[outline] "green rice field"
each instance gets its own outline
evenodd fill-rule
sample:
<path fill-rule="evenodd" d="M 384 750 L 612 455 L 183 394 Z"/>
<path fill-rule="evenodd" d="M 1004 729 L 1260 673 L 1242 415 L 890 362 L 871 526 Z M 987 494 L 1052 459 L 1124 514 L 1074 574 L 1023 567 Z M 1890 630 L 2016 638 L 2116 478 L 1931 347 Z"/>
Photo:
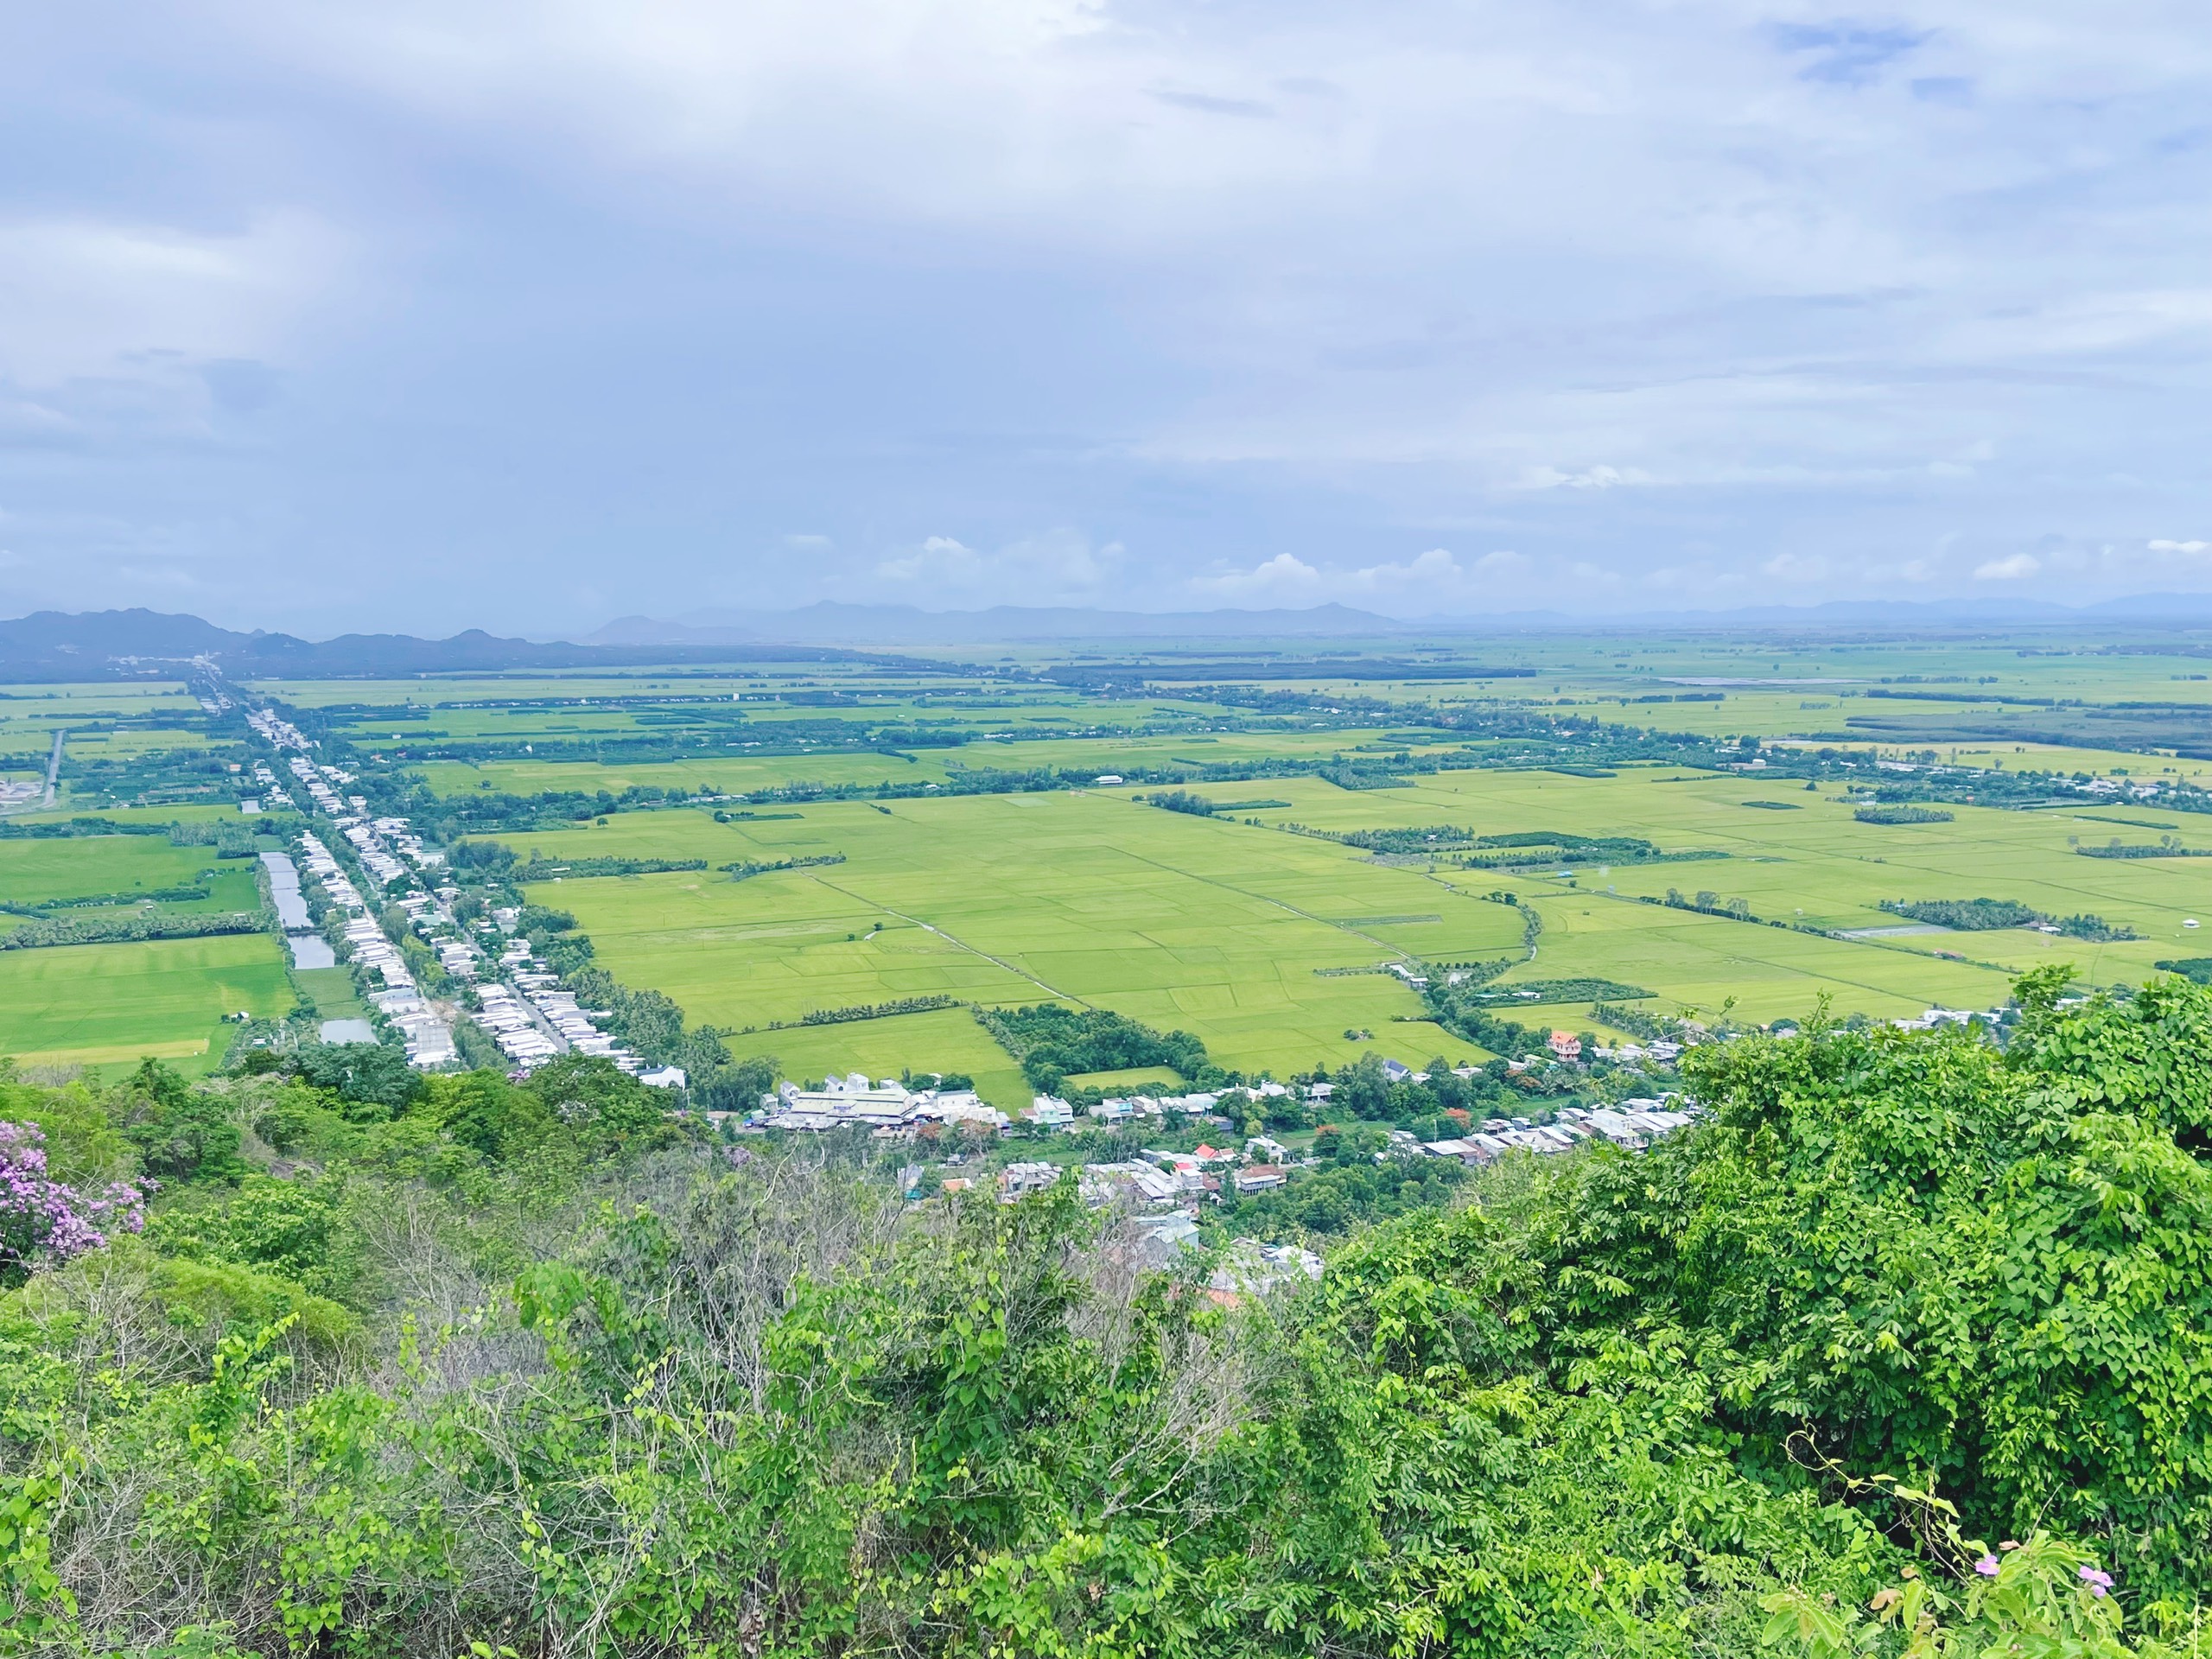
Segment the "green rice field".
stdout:
<path fill-rule="evenodd" d="M 494 832 L 524 856 L 704 858 L 708 871 L 542 882 L 531 896 L 574 912 L 604 965 L 800 1074 L 964 1071 L 1002 1102 L 1020 1096 L 1019 1072 L 963 1008 L 799 1027 L 806 1014 L 934 995 L 993 1007 L 1054 998 L 1196 1033 L 1222 1064 L 1277 1075 L 1376 1050 L 1414 1062 L 1479 1056 L 1423 1020 L 1420 996 L 1386 967 L 1513 960 L 1498 985 L 1596 979 L 1640 990 L 1644 1012 L 1800 1015 L 1825 996 L 1837 1011 L 1885 1017 L 2000 1003 L 2018 971 L 2063 959 L 2092 983 L 2137 982 L 2212 927 L 2212 858 L 2085 858 L 2079 847 L 2160 836 L 2212 848 L 2212 821 L 2143 804 L 2015 811 L 1958 805 L 1948 823 L 1861 823 L 1838 787 L 1655 765 L 1618 765 L 1605 776 L 1491 769 L 1408 774 L 1397 787 L 1349 789 L 1306 774 L 1191 787 L 1228 808 L 1212 819 L 1139 804 L 1136 786 L 813 803 L 718 824 L 702 806 L 613 813 L 604 824 Z M 1435 721 L 1468 707 L 1611 721 L 2023 771 L 2212 782 L 2212 686 L 2193 638 L 1837 639 L 1595 633 L 1473 639 L 973 648 L 760 667 L 655 668 L 269 683 L 262 691 L 327 717 L 354 763 L 420 781 L 442 799 L 653 787 L 681 794 L 944 784 L 983 769 L 1090 774 L 1452 753 L 1469 741 Z M 23 951 L 0 968 L 34 982 L 99 977 L 69 963 L 163 959 L 174 994 L 102 998 L 93 1034 L 65 1041 L 21 998 L 0 1042 L 37 1054 L 202 1043 L 249 956 L 276 974 L 274 943 L 233 939 Z M 23 905 L 184 886 L 214 870 L 207 910 L 251 905 L 251 868 L 153 836 L 0 842 L 0 899 Z M 0 690 L 0 751 L 34 752 L 65 728 L 79 765 L 207 744 L 183 686 L 150 683 Z M 1478 836 L 1554 831 L 1654 842 L 1663 861 L 1500 870 L 1370 855 L 1326 837 L 1358 830 L 1449 825 Z M 1903 925 L 1883 900 L 2012 899 L 2056 918 L 2088 914 L 2141 937 L 2100 944 L 2031 930 L 1951 933 Z M 98 807 L 152 823 L 232 815 L 233 806 Z M 843 861 L 733 880 L 716 866 L 835 855 Z M 1588 1002 L 1520 1003 L 1539 1023 L 1592 1026 Z M 967 740 L 906 747 L 865 735 L 875 727 L 930 728 Z M 316 1000 L 347 1005 L 340 969 Z M 1302 678 L 1285 660 L 1329 664 Z"/>
<path fill-rule="evenodd" d="M 1192 1030 L 1224 1065 L 1280 1071 L 1351 1058 L 1373 1044 L 1344 1036 L 1421 1013 L 1418 996 L 1392 976 L 1357 970 L 1423 954 L 1495 958 L 1518 947 L 1520 915 L 1416 873 L 1379 868 L 1328 843 L 1163 812 L 1108 794 L 1070 792 L 813 806 L 798 819 L 719 825 L 696 810 L 620 817 L 610 827 L 518 838 L 518 848 L 550 859 L 586 855 L 702 856 L 715 864 L 843 853 L 846 863 L 733 881 L 714 871 L 546 882 L 532 896 L 574 912 L 613 972 L 665 991 L 704 1020 L 740 1028 L 830 1008 L 938 993 L 996 1005 L 1052 999 L 1106 1007 L 1160 1027 Z M 1406 1047 L 1467 1056 L 1470 1046 L 1427 1025 L 1402 1033 Z"/>
<path fill-rule="evenodd" d="M 192 1075 L 220 1061 L 227 1040 L 224 1015 L 245 1011 L 264 1018 L 282 1014 L 292 1001 L 279 945 L 267 935 L 232 936 L 0 952 L 0 1052 L 24 1065 L 114 1068 L 152 1055 Z"/>

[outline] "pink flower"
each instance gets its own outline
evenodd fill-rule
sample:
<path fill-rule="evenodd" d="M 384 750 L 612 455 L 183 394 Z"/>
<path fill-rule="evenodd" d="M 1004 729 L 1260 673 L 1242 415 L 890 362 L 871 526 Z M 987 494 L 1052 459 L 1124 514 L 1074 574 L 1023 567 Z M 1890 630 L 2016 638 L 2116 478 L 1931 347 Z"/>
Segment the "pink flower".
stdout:
<path fill-rule="evenodd" d="M 1994 1554 L 1984 1555 L 1974 1564 L 1975 1572 L 1984 1576 L 1994 1578 L 1999 1573 L 2000 1562 Z"/>
<path fill-rule="evenodd" d="M 2101 1599 L 2106 1598 L 2114 1581 L 2109 1574 L 2092 1567 L 2085 1565 L 2078 1569 L 2078 1577 L 2091 1587 L 2094 1597 Z"/>

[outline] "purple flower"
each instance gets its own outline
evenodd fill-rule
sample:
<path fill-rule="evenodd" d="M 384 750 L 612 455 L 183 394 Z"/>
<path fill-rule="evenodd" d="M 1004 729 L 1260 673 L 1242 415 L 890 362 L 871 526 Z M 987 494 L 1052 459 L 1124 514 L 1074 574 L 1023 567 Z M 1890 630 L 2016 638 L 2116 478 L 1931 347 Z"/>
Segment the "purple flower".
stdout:
<path fill-rule="evenodd" d="M 2000 1563 L 1997 1556 L 1993 1554 L 1984 1555 L 1974 1564 L 1975 1572 L 1984 1576 L 1993 1578 L 1999 1573 Z"/>
<path fill-rule="evenodd" d="M 112 1183 L 100 1198 L 87 1198 L 67 1185 L 48 1179 L 43 1132 L 36 1124 L 0 1121 L 0 1283 L 16 1282 L 40 1268 L 56 1265 L 108 1243 L 101 1224 L 135 1233 L 143 1230 L 144 1195 L 142 1186 L 125 1182 Z"/>
<path fill-rule="evenodd" d="M 2090 1566 L 2084 1565 L 2078 1569 L 2078 1577 L 2091 1587 L 2094 1596 L 2101 1599 L 2106 1598 L 2114 1581 L 2109 1574 Z"/>

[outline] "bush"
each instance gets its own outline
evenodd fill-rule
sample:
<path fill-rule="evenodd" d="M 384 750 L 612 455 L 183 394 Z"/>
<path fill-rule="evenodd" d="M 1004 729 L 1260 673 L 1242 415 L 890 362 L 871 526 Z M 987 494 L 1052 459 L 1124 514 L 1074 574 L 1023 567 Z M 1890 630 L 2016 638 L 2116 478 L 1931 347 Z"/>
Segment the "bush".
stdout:
<path fill-rule="evenodd" d="M 1953 822 L 1956 815 L 1941 809 L 1913 805 L 1866 805 L 1855 809 L 1853 816 L 1858 822 L 1878 825 L 1905 825 Z"/>
<path fill-rule="evenodd" d="M 409 1064 L 403 1048 L 385 1043 L 314 1044 L 297 1048 L 291 1057 L 292 1070 L 308 1084 L 332 1091 L 353 1109 L 346 1115 L 361 1120 L 395 1116 L 428 1093 L 424 1078 Z"/>
<path fill-rule="evenodd" d="M 137 1150 L 144 1172 L 163 1180 L 232 1179 L 245 1173 L 238 1154 L 242 1138 L 224 1101 L 190 1089 L 177 1072 L 151 1058 L 145 1060 L 116 1093 L 109 1109 L 125 1139 Z"/>
<path fill-rule="evenodd" d="M 1180 1031 L 1161 1033 L 1122 1014 L 1102 1009 L 1075 1010 L 1051 1004 L 1008 1009 L 976 1009 L 976 1019 L 1021 1063 L 1025 1077 L 1040 1091 L 1053 1092 L 1067 1075 L 1154 1066 L 1168 1066 L 1187 1079 L 1196 1080 L 1207 1067 L 1206 1051 L 1198 1038 Z"/>

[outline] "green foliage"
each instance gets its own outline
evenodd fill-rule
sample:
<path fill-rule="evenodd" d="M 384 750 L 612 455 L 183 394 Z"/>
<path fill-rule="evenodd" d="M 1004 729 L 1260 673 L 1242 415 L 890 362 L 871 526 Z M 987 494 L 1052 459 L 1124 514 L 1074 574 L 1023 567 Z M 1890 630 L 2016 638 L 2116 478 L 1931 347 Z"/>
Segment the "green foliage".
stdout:
<path fill-rule="evenodd" d="M 847 861 L 843 853 L 791 857 L 772 861 L 741 861 L 723 865 L 720 868 L 734 880 L 745 880 L 759 875 L 778 872 L 843 863 Z"/>
<path fill-rule="evenodd" d="M 2133 928 L 2121 924 L 2113 923 L 2093 913 L 2078 913 L 2060 918 L 2056 925 L 2062 935 L 2095 943 L 2129 942 L 2140 937 Z"/>
<path fill-rule="evenodd" d="M 1916 921 L 1964 931 L 1986 931 L 2050 923 L 2052 918 L 2018 901 L 1980 898 L 1963 900 L 1883 901 L 1880 908 Z M 2055 923 L 2062 935 L 2100 943 L 2131 940 L 2139 936 L 2132 929 L 2088 912 L 2065 917 Z"/>
<path fill-rule="evenodd" d="M 0 936 L 0 949 L 21 950 L 153 940 L 190 938 L 259 932 L 266 924 L 255 912 L 198 913 L 135 909 L 125 913 L 62 916 L 28 921 Z"/>
<path fill-rule="evenodd" d="M 667 1111 L 667 1100 L 661 1091 L 645 1086 L 604 1057 L 570 1052 L 550 1062 L 531 1076 L 531 1090 L 590 1157 L 610 1158 L 674 1144 L 681 1134 Z"/>
<path fill-rule="evenodd" d="M 1632 1000 L 1649 998 L 1655 994 L 1645 988 L 1600 977 L 1580 977 L 1565 979 L 1529 979 L 1505 984 L 1491 983 L 1486 988 L 1470 991 L 1470 997 L 1476 1001 L 1508 1002 L 1516 1000 L 1534 1002 L 1576 1003 L 1611 999 Z"/>
<path fill-rule="evenodd" d="M 1940 899 L 1913 901 L 1885 901 L 1880 908 L 1917 922 L 1963 931 L 1986 931 L 2023 926 L 2047 920 L 2044 913 L 2027 905 L 2012 900 L 1978 898 L 1970 899 Z"/>
<path fill-rule="evenodd" d="M 1200 817 L 1211 817 L 1217 810 L 1214 801 L 1187 791 L 1178 789 L 1152 793 L 1141 798 L 1147 804 L 1171 811 Z"/>
<path fill-rule="evenodd" d="M 479 1071 L 430 1079 L 429 1106 L 443 1128 L 456 1141 L 491 1158 L 511 1158 L 556 1132 L 559 1121 L 537 1090 L 511 1084 L 504 1074 L 492 1071 Z"/>
<path fill-rule="evenodd" d="M 506 879 L 518 883 L 550 880 L 557 875 L 573 878 L 620 876 L 703 870 L 708 867 L 706 859 L 673 859 L 605 856 L 577 858 L 565 863 L 534 859 L 505 873 Z"/>
<path fill-rule="evenodd" d="M 160 1179 L 232 1179 L 245 1172 L 238 1154 L 242 1138 L 224 1102 L 188 1088 L 180 1074 L 150 1058 L 143 1062 L 108 1104 L 109 1114 L 125 1140 L 137 1148 L 144 1172 Z"/>
<path fill-rule="evenodd" d="M 1318 1137 L 1316 1149 L 1330 1160 L 1322 1168 L 1299 1172 L 1285 1187 L 1237 1199 L 1230 1222 L 1236 1233 L 1266 1238 L 1342 1236 L 1366 1225 L 1425 1209 L 1440 1208 L 1450 1202 L 1468 1173 L 1459 1162 L 1424 1156 L 1415 1159 L 1393 1158 L 1379 1163 L 1358 1135 L 1340 1131 Z"/>
<path fill-rule="evenodd" d="M 2212 850 L 2183 847 L 2175 837 L 2169 836 L 2158 843 L 2124 843 L 2115 838 L 2102 845 L 2080 845 L 2074 849 L 2078 855 L 2101 859 L 2124 860 L 2212 856 Z"/>
<path fill-rule="evenodd" d="M 1910 805 L 1891 805 L 1878 804 L 1860 806 L 1854 810 L 1853 817 L 1858 822 L 1877 825 L 1906 825 L 1951 822 L 1956 817 L 1954 813 L 1941 809 Z"/>
<path fill-rule="evenodd" d="M 2063 971 L 2022 981 L 2023 1020 L 2003 1052 L 1970 1033 L 1834 1030 L 1705 1046 L 1686 1065 L 1707 1117 L 1636 1155 L 1601 1145 L 1473 1173 L 1389 1159 L 1380 1114 L 1317 1136 L 1318 1169 L 1238 1211 L 1243 1220 L 1333 1241 L 1324 1280 L 1227 1308 L 1202 1292 L 1209 1262 L 1143 1274 L 1112 1217 L 1084 1211 L 1072 1179 L 1025 1202 L 903 1204 L 861 1148 L 760 1147 L 734 1168 L 721 1147 L 688 1144 L 652 1093 L 607 1062 L 566 1058 L 517 1085 L 493 1073 L 438 1079 L 397 1118 L 355 1123 L 302 1077 L 233 1079 L 194 1090 L 159 1069 L 51 1104 L 95 1161 L 130 1139 L 133 1112 L 296 1113 L 307 1173 L 181 1180 L 148 1230 L 0 1297 L 0 1651 L 444 1653 L 982 1656 L 1633 1655 L 1689 1659 L 1796 1645 L 1814 1655 L 2163 1654 L 2212 1582 L 2211 1178 L 2196 1155 L 2212 1127 L 2212 992 L 2177 979 L 2068 1007 Z M 1090 1031 L 1065 1009 L 1016 1027 L 1039 1042 Z M 524 1185 L 516 1171 L 565 1155 L 571 1185 Z M 1332 1109 L 1376 1081 L 1348 1066 Z"/>
<path fill-rule="evenodd" d="M 347 1309 L 276 1273 L 259 1271 L 235 1262 L 179 1256 L 162 1258 L 151 1266 L 150 1300 L 174 1325 L 254 1333 L 289 1322 L 301 1340 L 327 1350 L 341 1349 L 358 1340 L 362 1332 L 359 1319 Z"/>
<path fill-rule="evenodd" d="M 207 1262 L 230 1262 L 286 1280 L 324 1295 L 350 1281 L 352 1277 L 333 1256 L 336 1213 L 343 1194 L 343 1181 L 331 1178 L 278 1179 L 256 1173 L 244 1176 L 236 1188 L 215 1202 L 188 1207 L 170 1207 L 157 1213 L 147 1231 L 148 1241 L 164 1255 Z"/>
<path fill-rule="evenodd" d="M 1435 850 L 1465 847 L 1475 842 L 1473 830 L 1447 824 L 1425 826 L 1394 827 L 1346 832 L 1334 837 L 1349 845 L 1391 855 L 1415 855 Z"/>
<path fill-rule="evenodd" d="M 772 1089 L 780 1075 L 780 1063 L 772 1056 L 754 1056 L 719 1069 L 702 1083 L 695 1083 L 689 1091 L 693 1100 L 704 1109 L 724 1111 L 749 1110 L 757 1106 L 762 1096 Z"/>
<path fill-rule="evenodd" d="M 421 1074 L 410 1066 L 404 1051 L 392 1043 L 354 1043 L 329 1045 L 316 1043 L 302 1046 L 289 1056 L 290 1065 L 304 1081 L 334 1093 L 350 1108 L 347 1115 L 365 1120 L 393 1116 L 425 1096 L 428 1088 Z"/>
<path fill-rule="evenodd" d="M 1025 1077 L 1037 1089 L 1052 1093 L 1067 1075 L 1166 1065 L 1187 1079 L 1197 1080 L 1208 1066 L 1205 1046 L 1195 1036 L 1179 1031 L 1162 1033 L 1127 1017 L 1102 1008 L 1071 1009 L 1054 1003 L 1007 1009 L 976 1008 L 976 1018 L 1022 1065 Z"/>

